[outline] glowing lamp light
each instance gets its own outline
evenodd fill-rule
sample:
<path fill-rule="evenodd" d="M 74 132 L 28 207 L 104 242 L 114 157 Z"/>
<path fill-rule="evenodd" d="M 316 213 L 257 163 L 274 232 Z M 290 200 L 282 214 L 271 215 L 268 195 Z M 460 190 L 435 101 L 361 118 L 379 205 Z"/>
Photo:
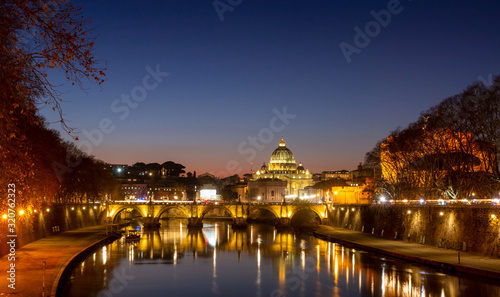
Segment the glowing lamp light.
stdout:
<path fill-rule="evenodd" d="M 259 196 L 258 195 L 257 200 L 261 200 L 261 196 Z"/>
<path fill-rule="evenodd" d="M 495 214 L 491 214 L 491 218 L 495 219 L 496 217 L 496 215 Z"/>
<path fill-rule="evenodd" d="M 355 208 L 350 209 L 353 211 L 355 211 Z"/>
<path fill-rule="evenodd" d="M 441 217 L 442 216 L 444 215 L 444 212 L 441 212 L 439 213 Z"/>
<path fill-rule="evenodd" d="M 49 212 L 50 212 L 50 208 L 47 208 L 46 211 Z"/>
<path fill-rule="evenodd" d="M 411 210 L 408 210 L 407 213 L 410 214 L 411 214 Z"/>
<path fill-rule="evenodd" d="M 24 213 L 24 210 L 20 210 L 19 213 L 21 215 L 25 214 Z"/>
<path fill-rule="evenodd" d="M 424 199 L 422 198 L 418 201 L 422 204 L 424 203 Z"/>
<path fill-rule="evenodd" d="M 97 206 L 94 206 L 94 209 L 97 209 Z"/>
<path fill-rule="evenodd" d="M 36 213 L 37 211 L 35 208 L 34 212 Z"/>
<path fill-rule="evenodd" d="M 3 219 L 7 219 L 7 215 L 5 213 L 3 216 Z"/>
<path fill-rule="evenodd" d="M 386 202 L 386 200 L 385 196 L 381 196 L 380 198 L 380 202 Z"/>
<path fill-rule="evenodd" d="M 83 209 L 84 210 L 87 208 L 84 206 Z"/>
<path fill-rule="evenodd" d="M 74 207 L 71 207 L 71 210 L 74 210 Z"/>

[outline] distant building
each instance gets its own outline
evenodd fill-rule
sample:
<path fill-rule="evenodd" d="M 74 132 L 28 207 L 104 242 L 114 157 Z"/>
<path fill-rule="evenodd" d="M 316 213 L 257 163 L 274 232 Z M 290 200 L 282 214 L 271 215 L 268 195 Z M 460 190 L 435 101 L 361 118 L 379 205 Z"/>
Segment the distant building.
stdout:
<path fill-rule="evenodd" d="M 126 200 L 146 200 L 147 198 L 147 188 L 148 190 L 147 184 L 143 183 L 123 183 L 122 185 L 121 183 L 121 188 L 125 197 Z"/>
<path fill-rule="evenodd" d="M 177 183 L 169 184 L 165 183 L 163 184 L 159 184 L 153 185 L 149 187 L 149 195 L 153 200 L 160 201 L 186 201 L 187 199 L 186 191 L 183 185 Z"/>
<path fill-rule="evenodd" d="M 278 147 L 272 153 L 268 166 L 264 163 L 260 170 L 254 173 L 252 177 L 253 181 L 257 181 L 260 179 L 269 179 L 273 180 L 278 179 L 286 182 L 286 187 L 285 196 L 289 199 L 297 198 L 300 190 L 313 185 L 312 174 L 301 165 L 297 166 L 293 153 L 288 149 L 282 137 Z M 249 192 L 250 190 L 250 182 L 249 184 Z"/>
<path fill-rule="evenodd" d="M 280 179 L 264 178 L 260 178 L 255 180 L 248 182 L 248 195 L 250 200 L 258 202 L 282 202 L 286 195 L 287 189 L 287 182 Z"/>
<path fill-rule="evenodd" d="M 349 171 L 345 170 L 342 170 L 338 171 L 323 171 L 321 174 L 321 180 L 324 181 L 334 178 L 341 178 L 347 180 L 349 180 L 351 177 Z"/>
<path fill-rule="evenodd" d="M 320 202 L 321 200 L 321 190 L 317 189 L 315 189 L 311 186 L 308 186 L 303 189 L 299 189 L 298 194 L 298 198 L 305 200 L 308 200 L 314 202 Z"/>
<path fill-rule="evenodd" d="M 242 181 L 231 186 L 231 190 L 236 193 L 237 193 L 238 197 L 238 199 L 242 202 L 247 201 L 248 187 L 248 182 L 246 182 Z"/>
<path fill-rule="evenodd" d="M 365 204 L 371 202 L 371 194 L 365 190 L 365 185 L 351 185 L 353 186 L 336 187 L 332 187 L 332 198 L 331 202 L 338 204 Z"/>

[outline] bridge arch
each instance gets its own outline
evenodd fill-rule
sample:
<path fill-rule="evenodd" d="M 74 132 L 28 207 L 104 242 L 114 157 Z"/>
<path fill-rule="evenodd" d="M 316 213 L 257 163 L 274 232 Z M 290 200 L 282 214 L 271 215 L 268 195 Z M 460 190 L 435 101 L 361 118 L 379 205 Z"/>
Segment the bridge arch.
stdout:
<path fill-rule="evenodd" d="M 155 222 L 159 222 L 160 219 L 163 213 L 167 212 L 172 209 L 176 209 L 181 211 L 184 216 L 185 216 L 187 220 L 189 217 L 188 213 L 186 213 L 185 209 L 181 208 L 183 207 L 173 205 L 169 205 L 162 208 L 158 211 L 158 213 L 155 218 Z"/>
<path fill-rule="evenodd" d="M 112 219 L 112 222 L 115 223 L 115 221 L 119 214 L 124 211 L 128 209 L 132 209 L 137 211 L 144 219 L 145 215 L 145 214 L 143 210 L 135 205 L 124 205 L 109 210 L 109 215 Z"/>
<path fill-rule="evenodd" d="M 276 211 L 276 210 L 271 207 L 256 205 L 257 206 L 253 206 L 249 207 L 248 212 L 249 216 L 253 211 L 260 210 L 264 210 L 269 212 L 273 214 L 275 218 L 279 219 L 280 217 L 280 216 Z"/>
<path fill-rule="evenodd" d="M 290 218 L 291 221 L 294 221 L 294 218 L 297 219 L 297 214 L 309 212 L 309 213 L 313 213 L 317 219 L 319 219 L 320 224 L 322 221 L 323 216 L 322 215 L 317 209 L 313 208 L 301 207 L 302 208 L 298 208 L 294 209 Z"/>
<path fill-rule="evenodd" d="M 233 219 L 235 218 L 235 214 L 227 207 L 226 207 L 223 205 L 210 205 L 205 208 L 201 214 L 200 219 L 203 219 L 208 212 L 215 209 L 221 209 L 225 211 L 230 214 Z"/>

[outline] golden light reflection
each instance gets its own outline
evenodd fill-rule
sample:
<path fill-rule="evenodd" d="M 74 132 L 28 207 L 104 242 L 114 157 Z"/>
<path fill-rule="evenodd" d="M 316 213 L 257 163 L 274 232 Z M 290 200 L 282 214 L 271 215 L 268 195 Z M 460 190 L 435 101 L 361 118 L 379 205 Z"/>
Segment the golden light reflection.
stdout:
<path fill-rule="evenodd" d="M 235 262 L 244 257 L 255 257 L 253 268 L 256 275 L 255 284 L 264 289 L 268 270 L 267 264 L 271 263 L 273 271 L 278 277 L 276 286 L 283 292 L 289 290 L 292 278 L 296 278 L 302 275 L 323 280 L 325 276 L 338 288 L 347 286 L 349 290 L 360 291 L 359 295 L 368 294 L 383 296 L 427 296 L 425 292 L 431 292 L 433 296 L 459 296 L 459 285 L 447 279 L 430 284 L 427 276 L 419 269 L 405 268 L 401 270 L 394 261 L 389 261 L 367 265 L 365 253 L 336 244 L 284 231 L 277 231 L 273 228 L 251 225 L 245 230 L 233 230 L 224 223 L 207 223 L 203 229 L 197 231 L 189 230 L 182 224 L 170 220 L 161 223 L 172 227 L 153 232 L 141 232 L 141 241 L 136 245 L 132 244 L 128 245 L 128 258 L 130 265 L 135 261 L 147 261 L 159 259 L 169 259 L 174 266 L 180 266 L 183 258 L 192 257 L 194 262 L 197 257 L 213 260 L 213 283 L 217 278 L 217 261 L 228 255 L 227 251 L 238 251 L 238 256 L 233 256 Z M 110 249 L 103 248 L 102 258 L 104 264 L 111 262 Z M 325 293 L 325 282 L 317 280 L 315 287 Z M 141 257 L 143 250 L 147 259 Z M 219 262 L 219 269 L 222 269 L 222 262 Z M 96 254 L 93 258 L 95 263 Z"/>
<path fill-rule="evenodd" d="M 261 282 L 261 250 L 260 243 L 258 244 L 257 257 L 257 279 L 256 284 L 260 286 Z"/>
<path fill-rule="evenodd" d="M 102 252 L 103 264 L 106 264 L 107 260 L 107 248 L 108 247 L 104 246 Z"/>
<path fill-rule="evenodd" d="M 316 265 L 317 273 L 319 276 L 320 272 L 320 245 L 317 245 L 316 248 L 317 252 L 316 259 L 317 261 Z"/>
<path fill-rule="evenodd" d="M 338 282 L 338 262 L 337 255 L 335 252 L 334 261 L 334 268 L 335 284 L 339 283 Z"/>

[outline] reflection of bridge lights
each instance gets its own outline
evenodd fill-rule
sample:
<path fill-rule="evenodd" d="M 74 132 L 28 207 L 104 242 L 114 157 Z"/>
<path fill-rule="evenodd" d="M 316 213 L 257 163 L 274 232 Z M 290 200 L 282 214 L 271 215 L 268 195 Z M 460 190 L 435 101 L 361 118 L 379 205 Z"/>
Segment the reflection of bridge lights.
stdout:
<path fill-rule="evenodd" d="M 104 246 L 102 252 L 103 264 L 106 264 L 107 260 L 107 248 L 108 247 Z"/>
<path fill-rule="evenodd" d="M 207 242 L 211 247 L 215 247 L 217 244 L 217 229 L 211 228 L 209 229 L 203 229 L 203 231 L 202 231 L 204 234 Z"/>

